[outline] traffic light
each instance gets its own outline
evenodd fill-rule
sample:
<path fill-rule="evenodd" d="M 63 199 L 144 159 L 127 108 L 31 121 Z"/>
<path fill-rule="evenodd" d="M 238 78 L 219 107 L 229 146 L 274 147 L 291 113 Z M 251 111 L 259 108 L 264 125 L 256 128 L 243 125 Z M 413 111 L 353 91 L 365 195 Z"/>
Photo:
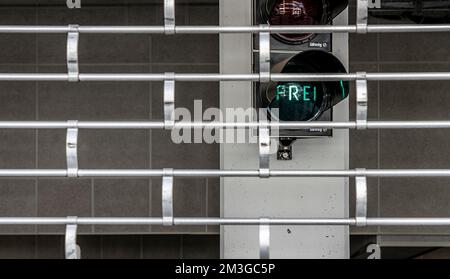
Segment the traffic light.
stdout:
<path fill-rule="evenodd" d="M 308 121 L 317 120 L 325 112 L 346 98 L 349 93 L 349 81 L 312 82 L 293 81 L 291 82 L 280 82 L 273 84 L 267 88 L 266 96 L 268 101 L 267 106 L 269 119 L 280 121 Z M 281 73 L 291 74 L 312 73 L 347 73 L 344 65 L 332 54 L 324 51 L 316 50 L 308 50 L 300 53 L 289 59 L 282 69 Z"/>
<path fill-rule="evenodd" d="M 272 25 L 323 25 L 330 24 L 332 20 L 348 6 L 348 0 L 265 0 L 260 1 L 259 12 L 261 18 L 261 22 Z M 278 40 L 287 44 L 302 44 L 312 39 L 316 34 L 274 34 L 273 36 Z"/>
<path fill-rule="evenodd" d="M 327 82 L 313 81 L 288 81 L 283 82 L 255 83 L 254 90 L 253 104 L 256 109 L 266 110 L 268 119 L 272 121 L 286 122 L 291 121 L 333 121 L 333 107 L 349 95 L 349 81 L 331 81 Z M 281 34 L 271 34 L 270 44 L 271 48 L 270 64 L 272 73 L 300 74 L 305 73 L 346 73 L 346 69 L 339 59 L 331 53 L 334 48 L 339 46 L 333 46 L 332 34 L 327 33 L 313 34 Z M 253 0 L 255 9 L 254 14 L 254 24 L 282 25 L 330 25 L 335 18 L 348 7 L 348 0 Z M 292 160 L 292 143 L 298 139 L 322 137 L 330 137 L 334 134 L 331 129 L 323 128 L 319 129 L 278 129 L 279 144 L 278 159 L 283 160 Z M 255 61 L 259 61 L 259 38 L 256 34 L 254 38 L 254 51 Z M 255 72 L 260 71 L 259 65 L 255 64 Z"/>

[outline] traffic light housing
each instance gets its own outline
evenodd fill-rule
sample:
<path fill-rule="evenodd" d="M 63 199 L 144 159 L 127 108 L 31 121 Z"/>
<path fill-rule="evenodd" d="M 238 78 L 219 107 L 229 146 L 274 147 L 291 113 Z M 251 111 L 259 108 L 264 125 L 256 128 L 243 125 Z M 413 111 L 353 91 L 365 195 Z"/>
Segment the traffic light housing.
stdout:
<path fill-rule="evenodd" d="M 333 121 L 333 106 L 345 99 L 349 93 L 349 83 L 344 81 L 319 82 L 307 81 L 291 81 L 285 82 L 254 83 L 254 89 L 253 106 L 258 110 L 266 110 L 269 121 Z M 281 34 L 271 34 L 270 44 L 271 48 L 271 73 L 346 73 L 344 65 L 331 52 L 333 48 L 332 41 L 333 35 L 329 33 L 309 34 Z M 283 26 L 290 25 L 331 25 L 333 20 L 348 7 L 348 0 L 254 0 L 254 24 L 258 25 L 263 24 Z M 322 137 L 331 137 L 333 133 L 332 129 L 322 128 L 313 128 L 309 129 L 278 129 L 279 144 L 278 159 L 283 160 L 290 160 L 292 156 L 292 142 L 298 139 Z M 259 61 L 259 36 L 254 35 L 254 61 Z M 255 63 L 254 72 L 260 72 L 259 64 Z"/>
<path fill-rule="evenodd" d="M 326 25 L 331 23 L 333 19 L 343 11 L 348 5 L 348 0 L 261 0 L 259 7 L 260 21 L 263 23 L 273 25 Z M 288 44 L 294 45 L 303 44 L 309 41 L 317 35 L 315 34 L 275 34 L 272 36 L 279 41 Z"/>

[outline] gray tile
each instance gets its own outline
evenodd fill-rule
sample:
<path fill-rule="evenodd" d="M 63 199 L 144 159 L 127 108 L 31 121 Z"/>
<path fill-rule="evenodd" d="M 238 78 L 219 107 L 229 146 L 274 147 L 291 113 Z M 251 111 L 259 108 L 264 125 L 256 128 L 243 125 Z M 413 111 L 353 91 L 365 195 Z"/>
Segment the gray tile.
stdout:
<path fill-rule="evenodd" d="M 39 82 L 39 116 L 41 120 L 68 120 L 72 119 L 89 121 L 98 120 L 108 121 L 115 120 L 144 120 L 148 119 L 150 112 L 149 101 L 150 87 L 149 83 L 143 82 L 94 82 L 78 83 L 56 82 Z M 83 68 L 88 72 L 123 72 L 127 73 L 136 72 L 144 72 L 148 71 L 148 66 L 132 66 L 96 67 L 87 66 Z M 62 72 L 67 70 L 57 67 L 40 67 L 42 70 L 54 72 Z"/>
<path fill-rule="evenodd" d="M 35 84 L 32 82 L 2 82 L 0 85 L 0 121 L 13 120 L 17 121 L 20 120 L 24 120 L 26 121 L 35 120 L 36 110 Z M 27 72 L 25 67 L 14 67 L 17 72 Z M 7 67 L 5 66 L 0 67 L 0 71 L 7 72 L 3 70 Z"/>
<path fill-rule="evenodd" d="M 91 215 L 91 180 L 87 179 L 39 179 L 38 184 L 38 216 L 43 217 L 65 217 L 69 216 L 90 217 Z M 54 233 L 60 233 L 65 231 L 64 226 L 40 226 L 38 228 L 39 232 Z M 91 226 L 79 226 L 78 231 L 81 232 L 91 232 Z"/>
<path fill-rule="evenodd" d="M 104 179 L 96 179 L 94 182 L 94 213 L 96 217 L 149 217 L 149 181 L 146 179 L 134 180 L 136 179 L 112 179 L 108 180 Z M 149 226 L 95 226 L 95 231 L 100 233 L 109 232 L 121 233 L 128 232 L 149 232 Z"/>
<path fill-rule="evenodd" d="M 142 236 L 102 236 L 102 259 L 138 259 L 142 258 L 141 252 L 142 248 Z"/>
<path fill-rule="evenodd" d="M 24 168 L 35 168 L 35 131 L 31 130 L 0 130 L 0 167 L 5 169 Z"/>
<path fill-rule="evenodd" d="M 34 64 L 36 61 L 36 54 L 35 50 L 36 44 L 36 35 L 32 34 L 0 34 L 0 45 L 2 46 L 2 50 L 0 53 L 0 63 L 10 63 L 14 64 L 25 63 L 30 63 Z M 0 9 L 0 24 L 11 25 L 11 24 L 20 25 L 33 25 L 36 23 L 35 8 L 11 8 L 9 9 Z"/>
<path fill-rule="evenodd" d="M 450 112 L 447 108 L 450 104 L 450 97 L 447 90 L 450 86 L 450 81 L 418 81 L 393 81 L 380 83 L 380 120 L 445 120 L 450 118 Z M 426 64 L 420 63 L 412 65 L 408 64 L 402 65 L 382 65 L 381 70 L 385 72 L 411 72 L 415 71 L 422 72 L 432 72 L 447 71 L 450 64 Z"/>
<path fill-rule="evenodd" d="M 151 49 L 151 58 L 154 63 L 217 63 L 219 56 L 219 41 L 217 35 L 194 35 L 179 35 L 175 36 L 155 35 L 152 40 Z"/>
<path fill-rule="evenodd" d="M 43 129 L 39 130 L 38 139 L 38 167 L 42 169 L 63 169 L 67 168 L 66 159 L 66 131 L 62 129 L 60 130 L 47 130 Z"/>
<path fill-rule="evenodd" d="M 176 235 L 149 235 L 143 237 L 143 259 L 179 259 L 181 256 L 181 240 L 182 236 Z"/>
<path fill-rule="evenodd" d="M 414 169 L 427 168 L 432 168 L 441 169 L 450 167 L 450 162 L 448 159 L 450 155 L 450 150 L 442 147 L 447 143 L 450 134 L 446 129 L 418 129 L 416 130 L 382 130 L 380 133 L 380 168 L 410 168 Z"/>
<path fill-rule="evenodd" d="M 378 34 L 374 33 L 367 34 L 363 34 L 349 33 L 349 53 L 350 63 L 355 63 L 369 61 L 377 61 L 378 43 Z M 356 20 L 356 6 L 351 6 L 349 9 L 349 24 L 355 24 Z M 377 24 L 377 18 L 369 17 L 368 21 L 370 25 L 371 24 Z"/>
<path fill-rule="evenodd" d="M 79 167 L 82 169 L 130 169 L 134 168 L 139 169 L 144 169 L 149 167 L 149 135 L 148 131 L 140 130 L 84 130 L 80 129 L 78 140 L 78 151 Z M 65 142 L 66 132 L 63 130 L 41 130 L 39 134 L 39 168 L 66 168 Z"/>
<path fill-rule="evenodd" d="M 406 33 L 390 33 L 380 34 L 380 61 L 412 61 L 416 62 L 421 61 L 434 61 L 438 62 L 445 61 L 449 61 L 448 50 L 450 46 L 450 34 L 446 33 L 438 33 L 427 32 L 423 33 L 417 33 L 413 35 Z"/>
<path fill-rule="evenodd" d="M 381 217 L 416 217 L 418 218 L 449 217 L 450 207 L 447 199 L 449 192 L 448 186 L 450 181 L 448 178 L 383 178 L 381 181 L 380 195 L 381 207 Z M 418 233 L 448 234 L 449 228 L 444 226 L 438 227 L 422 226 L 424 227 L 411 227 L 381 227 L 382 233 L 401 233 L 405 234 Z"/>
<path fill-rule="evenodd" d="M 207 199 L 206 204 L 207 202 L 207 211 L 208 209 L 207 216 L 210 217 L 220 217 L 220 202 L 221 204 L 220 195 L 220 179 L 218 178 L 208 178 L 207 181 L 207 193 L 208 191 Z M 213 233 L 211 232 L 219 233 L 221 227 L 217 226 L 208 226 L 207 229 L 208 232 Z"/>
<path fill-rule="evenodd" d="M 36 200 L 35 179 L 0 179 L 0 216 L 7 217 L 36 217 Z M 35 226 L 22 226 L 13 225 L 9 226 L 0 226 L 0 233 L 4 234 L 11 233 L 30 233 L 35 232 Z"/>
<path fill-rule="evenodd" d="M 183 235 L 183 259 L 220 259 L 220 240 L 218 236 L 194 235 Z"/>
<path fill-rule="evenodd" d="M 122 34 L 103 34 L 100 36 L 92 34 L 81 34 L 79 47 L 80 63 L 131 63 L 135 62 L 139 63 L 148 61 L 148 39 L 136 35 Z M 82 9 L 70 10 L 65 7 L 56 7 L 40 8 L 38 11 L 38 20 L 39 24 L 59 24 L 102 25 L 126 25 L 126 7 L 108 7 L 86 7 Z M 66 36 L 63 34 L 40 34 L 38 37 L 38 53 L 39 63 L 65 63 Z M 125 51 L 130 49 L 134 51 Z"/>
<path fill-rule="evenodd" d="M 186 14 L 186 24 L 191 25 L 219 25 L 219 21 L 220 17 L 219 12 L 219 4 L 217 0 L 216 0 L 206 3 L 202 3 L 198 5 L 194 4 L 184 6 L 187 8 L 185 12 Z"/>
<path fill-rule="evenodd" d="M 64 236 L 44 235 L 36 237 L 37 255 L 37 259 L 65 259 L 64 244 Z"/>
<path fill-rule="evenodd" d="M 36 245 L 34 236 L 2 236 L 0 239 L 0 259 L 35 259 L 35 245 Z"/>
<path fill-rule="evenodd" d="M 81 235 L 77 236 L 77 242 L 80 247 L 81 251 L 81 258 L 84 259 L 100 259 L 101 257 L 101 245 L 102 241 L 101 240 L 102 236 L 98 235 Z"/>
<path fill-rule="evenodd" d="M 174 182 L 173 200 L 174 206 L 174 217 L 206 217 L 206 206 L 205 202 L 206 198 L 206 192 L 205 179 L 175 179 Z M 153 217 L 162 217 L 162 202 L 161 183 L 160 179 L 152 179 L 152 213 Z M 152 232 L 205 232 L 205 226 L 178 226 L 170 227 L 152 226 Z"/>
<path fill-rule="evenodd" d="M 88 1 L 83 0 L 84 7 L 81 9 L 68 9 L 64 4 L 60 6 L 40 6 L 37 10 L 38 24 L 45 25 L 58 25 L 56 24 L 65 25 L 69 24 L 92 25 L 120 25 L 126 23 L 126 8 L 118 6 L 88 6 Z M 111 1 L 104 0 L 102 4 L 111 4 Z"/>
<path fill-rule="evenodd" d="M 149 168 L 149 135 L 148 131 L 142 130 L 82 130 L 79 135 L 79 160 L 80 168 L 105 169 L 144 169 Z"/>

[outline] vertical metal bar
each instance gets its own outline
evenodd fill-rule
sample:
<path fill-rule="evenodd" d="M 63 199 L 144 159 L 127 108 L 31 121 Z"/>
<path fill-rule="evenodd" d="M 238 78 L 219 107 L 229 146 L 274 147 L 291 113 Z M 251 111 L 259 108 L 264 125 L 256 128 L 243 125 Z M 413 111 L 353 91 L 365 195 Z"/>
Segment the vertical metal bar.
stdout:
<path fill-rule="evenodd" d="M 174 128 L 175 123 L 175 83 L 174 76 L 175 78 L 175 73 L 165 73 L 166 78 L 164 82 L 164 123 L 165 129 L 169 130 Z"/>
<path fill-rule="evenodd" d="M 78 147 L 78 121 L 73 120 L 68 121 L 68 126 L 66 138 L 66 155 L 67 169 L 67 173 L 68 177 L 78 177 Z"/>
<path fill-rule="evenodd" d="M 364 34 L 368 33 L 368 24 L 367 26 L 368 20 L 368 1 L 370 0 L 358 0 L 357 3 L 357 18 L 356 29 L 357 33 Z"/>
<path fill-rule="evenodd" d="M 367 180 L 366 176 L 362 176 L 358 175 L 355 177 L 356 193 L 356 204 L 355 208 L 356 210 L 355 214 L 356 222 L 356 226 L 360 227 L 362 226 L 366 226 L 367 224 Z M 365 173 L 366 169 L 357 169 L 356 172 L 359 173 Z"/>
<path fill-rule="evenodd" d="M 65 239 L 65 258 L 68 259 L 81 259 L 81 250 L 79 246 L 77 244 L 77 217 L 75 216 L 69 216 L 71 217 L 67 217 L 67 221 Z"/>
<path fill-rule="evenodd" d="M 358 79 L 356 81 L 356 90 L 357 96 L 356 100 L 357 104 L 356 113 L 356 129 L 361 130 L 367 129 L 368 107 L 368 88 L 366 76 L 366 72 L 357 72 Z"/>
<path fill-rule="evenodd" d="M 263 120 L 261 121 L 260 122 L 261 126 L 259 128 L 259 164 L 259 174 L 261 178 L 269 178 L 270 176 L 270 129 L 268 125 L 268 121 L 267 120 Z M 264 125 L 265 123 L 267 126 Z"/>
<path fill-rule="evenodd" d="M 264 83 L 270 82 L 271 62 L 271 56 L 270 37 L 270 33 L 268 32 L 261 32 L 259 35 L 259 64 L 260 78 L 260 82 L 266 82 Z M 269 26 L 267 25 L 260 25 L 261 30 L 268 30 Z"/>
<path fill-rule="evenodd" d="M 68 78 L 68 82 L 79 82 L 79 61 L 78 63 L 79 57 L 78 53 L 79 39 L 79 25 L 68 25 L 69 31 L 67 37 L 67 56 Z"/>
<path fill-rule="evenodd" d="M 164 0 L 164 30 L 166 35 L 171 35 L 175 34 L 176 30 L 175 21 L 175 0 Z"/>
<path fill-rule="evenodd" d="M 261 218 L 260 221 L 259 230 L 259 234 L 260 254 L 260 259 L 270 259 L 270 219 L 266 218 Z"/>
<path fill-rule="evenodd" d="M 165 226 L 173 226 L 174 224 L 173 205 L 173 169 L 164 169 L 163 172 L 164 174 L 162 182 L 162 204 L 163 224 Z"/>

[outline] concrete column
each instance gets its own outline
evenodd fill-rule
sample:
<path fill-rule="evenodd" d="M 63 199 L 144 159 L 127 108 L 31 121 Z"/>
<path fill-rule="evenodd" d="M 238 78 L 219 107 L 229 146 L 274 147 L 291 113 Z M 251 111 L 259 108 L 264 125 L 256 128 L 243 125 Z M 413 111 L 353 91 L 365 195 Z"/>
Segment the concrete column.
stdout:
<path fill-rule="evenodd" d="M 242 217 L 331 218 L 339 218 L 348 217 L 348 179 L 340 178 L 272 178 L 268 179 L 252 178 L 221 178 L 221 217 Z M 349 258 L 349 229 L 345 227 L 321 226 L 271 226 L 271 258 Z M 325 138 L 301 140 L 294 144 L 293 161 L 277 161 L 276 155 L 271 156 L 271 169 L 348 169 L 349 134 L 347 130 L 335 130 L 332 138 Z M 220 36 L 220 65 L 222 73 L 252 73 L 252 34 L 225 34 Z M 221 230 L 221 258 L 259 258 L 258 226 L 224 226 Z M 258 169 L 258 144 L 221 144 L 221 169 Z M 252 0 L 220 0 L 220 21 L 222 25 L 252 25 Z M 252 108 L 252 84 L 248 82 L 222 82 L 221 87 L 221 109 L 237 107 L 244 108 Z M 346 33 L 333 36 L 333 51 L 344 63 L 348 65 L 348 38 Z M 334 110 L 334 121 L 348 121 L 348 101 L 339 104 Z M 334 21 L 339 24 L 347 24 L 347 11 Z"/>

